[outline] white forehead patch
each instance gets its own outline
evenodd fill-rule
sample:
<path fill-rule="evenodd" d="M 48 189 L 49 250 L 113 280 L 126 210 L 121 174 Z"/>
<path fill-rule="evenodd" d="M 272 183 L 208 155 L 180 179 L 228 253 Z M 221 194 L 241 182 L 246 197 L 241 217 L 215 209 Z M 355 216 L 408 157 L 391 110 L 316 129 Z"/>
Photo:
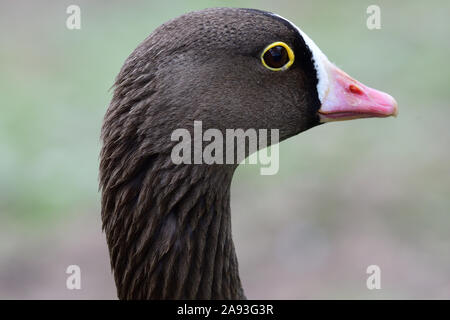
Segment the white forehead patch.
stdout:
<path fill-rule="evenodd" d="M 315 68 L 317 73 L 318 82 L 317 86 L 317 90 L 320 102 L 323 103 L 323 98 L 325 97 L 329 82 L 328 75 L 325 66 L 328 63 L 330 63 L 327 57 L 313 41 L 313 40 L 308 37 L 302 30 L 290 21 L 276 14 L 271 14 L 287 22 L 294 28 L 299 32 L 312 54 Z"/>

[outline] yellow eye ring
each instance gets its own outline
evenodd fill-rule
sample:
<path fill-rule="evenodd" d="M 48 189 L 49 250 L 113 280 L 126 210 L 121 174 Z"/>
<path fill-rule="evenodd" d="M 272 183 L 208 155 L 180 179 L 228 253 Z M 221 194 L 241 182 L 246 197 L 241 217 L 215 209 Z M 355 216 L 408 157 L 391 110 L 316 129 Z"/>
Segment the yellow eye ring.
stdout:
<path fill-rule="evenodd" d="M 271 44 L 266 47 L 263 51 L 261 55 L 261 60 L 263 65 L 270 70 L 275 71 L 282 71 L 286 70 L 294 63 L 295 57 L 293 50 L 289 47 L 286 43 L 277 41 Z M 286 60 L 285 62 L 282 66 L 278 67 L 270 66 L 270 62 L 265 60 L 267 59 L 271 59 L 271 57 L 267 55 L 269 50 L 274 49 L 274 48 L 278 50 L 278 55 L 280 50 L 285 50 L 285 56 L 283 57 L 278 56 L 277 59 L 282 59 Z M 276 48 L 279 47 L 281 48 Z"/>

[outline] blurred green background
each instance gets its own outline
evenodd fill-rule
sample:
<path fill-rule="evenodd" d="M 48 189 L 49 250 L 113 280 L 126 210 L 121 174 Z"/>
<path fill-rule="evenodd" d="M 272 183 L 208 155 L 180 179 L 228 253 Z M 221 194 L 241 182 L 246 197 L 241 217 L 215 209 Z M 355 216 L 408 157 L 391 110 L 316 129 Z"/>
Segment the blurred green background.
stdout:
<path fill-rule="evenodd" d="M 160 24 L 183 13 L 208 7 L 226 6 L 258 8 L 278 13 L 300 26 L 338 66 L 365 84 L 390 93 L 399 103 L 400 113 L 397 119 L 368 119 L 320 126 L 282 143 L 280 149 L 280 172 L 274 176 L 260 176 L 258 166 L 241 166 L 234 176 L 232 194 L 233 232 L 244 286 L 248 298 L 450 298 L 450 107 L 450 46 L 450 1 L 256 1 L 176 1 L 0 1 L 0 298 L 74 299 L 85 298 L 116 298 L 105 241 L 100 224 L 98 181 L 99 134 L 103 116 L 111 97 L 110 88 L 124 60 L 141 41 Z M 65 269 L 70 264 L 80 265 L 82 272 L 82 290 L 67 290 Z M 366 289 L 366 267 L 372 264 L 380 265 L 382 290 Z M 81 30 L 68 30 L 65 24 L 69 4 L 81 6 Z M 381 30 L 368 30 L 366 9 L 371 3 L 381 7 Z"/>

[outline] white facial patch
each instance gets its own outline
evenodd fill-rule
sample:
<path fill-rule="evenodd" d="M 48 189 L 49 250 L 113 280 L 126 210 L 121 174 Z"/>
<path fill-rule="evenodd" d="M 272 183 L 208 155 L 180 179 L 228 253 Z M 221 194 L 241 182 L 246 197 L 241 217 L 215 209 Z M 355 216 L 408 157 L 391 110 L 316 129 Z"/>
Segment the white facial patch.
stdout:
<path fill-rule="evenodd" d="M 318 82 L 317 86 L 317 90 L 320 102 L 322 103 L 327 91 L 329 83 L 328 75 L 327 71 L 325 67 L 327 63 L 331 64 L 326 56 L 314 42 L 298 27 L 290 21 L 276 14 L 271 14 L 287 22 L 294 28 L 299 32 L 312 54 L 315 68 L 317 73 Z"/>

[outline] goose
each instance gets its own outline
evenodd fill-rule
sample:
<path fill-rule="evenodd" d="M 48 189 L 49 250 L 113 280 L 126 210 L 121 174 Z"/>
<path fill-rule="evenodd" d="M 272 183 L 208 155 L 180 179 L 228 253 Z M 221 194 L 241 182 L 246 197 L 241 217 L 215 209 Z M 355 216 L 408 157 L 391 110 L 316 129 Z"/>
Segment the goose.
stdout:
<path fill-rule="evenodd" d="M 362 118 L 396 116 L 398 103 L 389 95 L 362 84 L 334 65 L 312 40 L 292 22 L 276 14 L 260 10 L 235 8 L 211 8 L 185 14 L 158 27 L 127 58 L 115 80 L 113 96 L 104 118 L 101 135 L 100 169 L 101 209 L 102 227 L 106 235 L 112 269 L 119 299 L 245 299 L 231 232 L 230 186 L 237 164 L 175 164 L 170 157 L 175 143 L 170 137 L 177 128 L 193 129 L 193 121 L 202 121 L 203 128 L 214 128 L 222 132 L 230 128 L 253 129 L 279 129 L 280 142 L 326 122 Z"/>

